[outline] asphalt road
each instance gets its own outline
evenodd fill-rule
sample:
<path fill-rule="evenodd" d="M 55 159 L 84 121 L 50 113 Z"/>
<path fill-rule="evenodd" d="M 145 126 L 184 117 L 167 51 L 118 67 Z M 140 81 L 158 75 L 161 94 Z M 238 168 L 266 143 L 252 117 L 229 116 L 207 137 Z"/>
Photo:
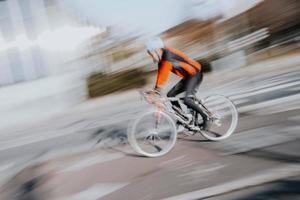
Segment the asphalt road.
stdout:
<path fill-rule="evenodd" d="M 239 132 L 233 135 L 231 139 L 221 142 L 209 142 L 198 136 L 179 139 L 174 149 L 164 157 L 156 158 L 147 158 L 136 155 L 127 144 L 112 145 L 112 141 L 100 147 L 96 147 L 88 151 L 60 157 L 28 167 L 19 173 L 6 184 L 3 195 L 17 194 L 21 190 L 23 195 L 38 197 L 38 199 L 161 199 L 197 199 L 210 197 L 230 191 L 242 189 L 246 187 L 282 179 L 292 176 L 299 176 L 300 170 L 299 165 L 300 157 L 299 110 L 284 112 L 261 116 L 260 119 L 248 117 L 242 119 Z M 273 120 L 277 123 L 269 125 L 269 120 Z M 257 124 L 257 127 L 249 127 L 248 124 Z M 245 196 L 250 194 L 245 192 Z"/>

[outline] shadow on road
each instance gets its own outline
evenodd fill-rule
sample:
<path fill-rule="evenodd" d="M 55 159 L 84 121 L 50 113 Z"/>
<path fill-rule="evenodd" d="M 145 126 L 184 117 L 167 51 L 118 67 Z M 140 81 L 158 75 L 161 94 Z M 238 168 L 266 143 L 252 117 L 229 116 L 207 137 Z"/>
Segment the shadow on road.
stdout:
<path fill-rule="evenodd" d="M 244 195 L 238 195 L 242 197 L 232 198 L 233 197 L 225 198 L 221 198 L 219 199 L 242 200 L 277 200 L 296 199 L 300 199 L 300 189 L 299 191 L 300 185 L 300 180 L 281 180 L 283 181 L 279 181 L 255 187 L 256 188 L 250 188 L 250 193 L 252 194 Z M 241 192 L 237 192 L 237 193 L 241 193 L 244 191 L 239 191 Z M 248 191 L 246 192 L 249 192 L 249 188 Z"/>

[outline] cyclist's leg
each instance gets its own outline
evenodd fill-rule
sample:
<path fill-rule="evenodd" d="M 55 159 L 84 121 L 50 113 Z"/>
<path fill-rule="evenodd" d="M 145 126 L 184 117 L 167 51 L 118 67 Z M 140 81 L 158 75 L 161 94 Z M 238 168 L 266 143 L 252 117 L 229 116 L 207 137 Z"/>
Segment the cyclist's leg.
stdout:
<path fill-rule="evenodd" d="M 186 80 L 183 79 L 181 80 L 167 93 L 167 97 L 174 97 L 179 94 L 185 91 L 185 84 Z"/>
<path fill-rule="evenodd" d="M 190 108 L 194 110 L 201 115 L 203 119 L 206 119 L 207 116 L 206 115 L 201 109 L 194 101 L 192 98 L 193 94 L 194 95 L 197 88 L 201 83 L 202 81 L 202 74 L 203 73 L 199 72 L 197 74 L 187 79 L 186 88 L 186 92 L 184 100 L 184 103 Z"/>
<path fill-rule="evenodd" d="M 197 92 L 199 87 L 202 82 L 203 78 L 203 76 L 202 72 L 199 72 L 198 76 L 197 79 L 198 77 L 197 85 L 194 90 L 193 92 L 194 96 Z"/>
<path fill-rule="evenodd" d="M 185 91 L 186 80 L 183 79 L 177 83 L 167 94 L 167 97 L 174 97 L 181 93 Z M 176 106 L 176 107 L 180 108 L 180 106 L 178 102 L 176 101 L 171 101 L 172 105 Z"/>

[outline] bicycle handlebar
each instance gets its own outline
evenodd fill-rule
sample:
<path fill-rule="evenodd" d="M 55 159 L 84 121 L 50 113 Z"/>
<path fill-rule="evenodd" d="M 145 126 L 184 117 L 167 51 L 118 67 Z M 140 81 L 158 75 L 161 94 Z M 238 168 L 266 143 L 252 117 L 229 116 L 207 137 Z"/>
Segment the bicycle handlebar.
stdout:
<path fill-rule="evenodd" d="M 164 96 L 159 93 L 155 92 L 157 91 L 152 90 L 148 91 L 142 90 L 143 91 L 139 91 L 139 92 L 143 98 L 147 101 L 147 97 L 150 96 L 150 93 L 155 94 L 156 98 L 156 100 L 159 100 L 164 102 L 169 101 L 179 101 L 183 99 L 183 97 L 180 98 L 176 97 L 170 97 Z M 194 98 L 194 100 L 200 103 L 202 103 L 202 100 L 198 99 L 195 95 Z"/>
<path fill-rule="evenodd" d="M 154 91 L 153 92 L 154 95 L 152 96 L 155 96 L 155 100 L 158 100 L 162 102 L 171 101 L 177 101 L 181 100 L 181 98 L 173 97 L 167 97 L 160 94 Z M 139 92 L 143 98 L 144 99 L 148 102 L 149 98 L 148 97 L 152 94 L 149 94 L 153 91 L 139 91 Z M 153 97 L 152 99 L 154 99 Z"/>

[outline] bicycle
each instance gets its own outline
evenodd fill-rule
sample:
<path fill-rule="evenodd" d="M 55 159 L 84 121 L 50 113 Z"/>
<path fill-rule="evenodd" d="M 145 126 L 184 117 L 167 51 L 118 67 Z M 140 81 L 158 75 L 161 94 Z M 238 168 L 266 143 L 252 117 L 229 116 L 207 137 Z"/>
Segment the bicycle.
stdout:
<path fill-rule="evenodd" d="M 174 146 L 176 142 L 178 129 L 181 127 L 188 131 L 185 135 L 194 135 L 198 133 L 202 134 L 207 139 L 213 141 L 218 141 L 223 140 L 232 135 L 236 128 L 238 123 L 238 113 L 236 108 L 232 101 L 226 97 L 221 95 L 213 95 L 201 100 L 197 99 L 195 95 L 191 98 L 198 104 L 206 116 L 205 120 L 193 110 L 186 107 L 183 102 L 183 98 L 170 98 L 147 92 L 140 92 L 143 100 L 154 106 L 154 108 L 138 117 L 129 129 L 127 134 L 129 143 L 136 152 L 147 157 L 156 157 L 164 155 L 170 151 Z M 170 102 L 177 102 L 181 107 L 176 106 Z"/>

